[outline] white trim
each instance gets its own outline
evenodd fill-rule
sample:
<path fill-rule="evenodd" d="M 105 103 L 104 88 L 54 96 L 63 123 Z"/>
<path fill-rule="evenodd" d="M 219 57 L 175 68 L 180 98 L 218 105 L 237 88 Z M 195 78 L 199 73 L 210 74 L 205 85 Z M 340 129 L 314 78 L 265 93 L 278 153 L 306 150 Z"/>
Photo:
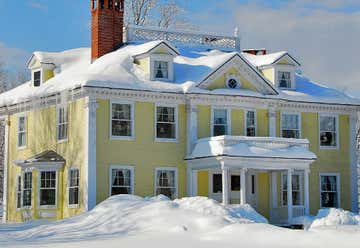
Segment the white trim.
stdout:
<path fill-rule="evenodd" d="M 225 135 L 231 135 L 231 108 L 227 107 L 217 106 L 211 106 L 211 112 L 210 123 L 211 135 L 213 138 L 214 134 L 214 111 L 217 110 L 226 110 L 227 112 L 227 131 Z"/>
<path fill-rule="evenodd" d="M 299 124 L 298 122 L 299 130 L 298 128 L 299 133 L 299 137 L 296 139 L 301 139 L 302 135 L 302 124 L 301 113 L 297 112 L 293 112 L 284 111 L 280 112 L 280 137 L 283 137 L 283 133 L 282 135 L 283 129 L 282 125 L 283 115 L 297 115 L 298 117 L 298 118 Z M 294 128 L 293 130 L 295 130 Z"/>
<path fill-rule="evenodd" d="M 235 74 L 226 74 L 225 81 L 226 79 L 225 84 L 228 89 L 237 89 L 241 88 L 243 84 L 242 83 L 239 75 Z M 235 88 L 231 88 L 229 85 L 229 81 L 232 79 L 234 79 L 237 83 L 237 84 Z"/>
<path fill-rule="evenodd" d="M 27 114 L 25 113 L 19 113 L 17 117 L 17 134 L 16 139 L 17 137 L 16 145 L 17 143 L 17 148 L 18 150 L 22 150 L 27 148 L 28 140 L 28 121 Z M 19 146 L 19 142 L 20 126 L 20 118 L 24 118 L 24 131 L 21 132 L 24 133 L 25 137 L 25 144 L 21 146 Z"/>
<path fill-rule="evenodd" d="M 282 90 L 296 90 L 295 70 L 295 66 L 293 65 L 289 65 L 275 64 L 274 67 L 274 83 L 276 86 L 277 87 Z M 290 74 L 291 86 L 290 88 L 284 87 L 280 87 L 279 84 L 279 77 L 278 79 L 279 72 L 289 72 Z"/>
<path fill-rule="evenodd" d="M 299 178 L 299 184 L 300 190 L 299 188 L 300 200 L 300 205 L 296 205 L 292 204 L 292 206 L 297 207 L 303 207 L 304 205 L 304 199 L 303 194 L 304 196 L 304 187 L 303 182 L 302 184 L 303 178 L 301 172 L 297 171 L 293 171 L 292 174 L 292 176 L 298 176 Z M 287 207 L 287 205 L 284 205 L 283 198 L 283 192 L 285 192 L 283 188 L 283 176 L 287 176 L 287 172 L 281 172 L 280 175 L 281 175 L 280 186 L 280 206 L 283 207 Z M 293 183 L 293 180 L 292 181 Z M 293 190 L 292 191 L 293 193 Z"/>
<path fill-rule="evenodd" d="M 357 164 L 358 160 L 357 155 L 356 133 L 357 127 L 357 117 L 356 113 L 352 113 L 354 114 L 349 115 L 349 127 L 350 131 L 349 133 L 350 139 L 349 137 L 350 143 L 350 163 L 351 185 L 351 192 L 352 210 L 355 214 L 359 212 L 359 193 L 358 184 L 359 186 L 358 177 Z"/>
<path fill-rule="evenodd" d="M 154 108 L 154 138 L 155 142 L 178 142 L 178 132 L 179 126 L 178 119 L 178 105 L 172 104 L 155 103 Z M 157 138 L 157 107 L 174 108 L 174 115 L 175 133 L 175 138 Z"/>
<path fill-rule="evenodd" d="M 22 187 L 23 189 L 22 185 L 23 187 L 22 173 L 18 174 L 16 174 L 16 197 L 15 201 L 16 207 L 16 211 L 20 211 L 22 208 L 22 202 L 23 194 Z M 19 203 L 18 194 L 20 191 L 20 207 L 18 207 Z M 19 180 L 20 178 L 20 182 L 21 186 L 20 184 L 20 190 L 19 187 Z"/>
<path fill-rule="evenodd" d="M 66 186 L 67 192 L 67 198 L 66 200 L 68 209 L 69 208 L 79 208 L 80 202 L 80 192 L 81 176 L 81 172 L 80 168 L 75 166 L 76 167 L 72 167 L 68 168 L 67 175 L 67 188 Z M 76 204 L 69 204 L 70 193 L 71 173 L 72 171 L 76 171 L 77 169 L 78 173 L 79 181 L 78 187 L 77 185 L 78 191 L 78 203 Z M 76 187 L 72 187 L 72 188 L 76 188 Z"/>
<path fill-rule="evenodd" d="M 36 72 L 40 72 L 40 83 L 38 87 L 37 85 L 36 88 L 41 86 L 44 82 L 44 77 L 43 79 L 44 74 L 44 70 L 41 66 L 41 68 L 33 69 L 31 71 L 31 81 L 32 87 L 35 87 L 34 84 L 35 83 L 34 80 L 34 75 Z"/>
<path fill-rule="evenodd" d="M 156 197 L 157 187 L 157 172 L 160 171 L 174 171 L 175 173 L 175 182 L 174 180 L 175 188 L 175 194 L 174 199 L 178 198 L 178 168 L 176 167 L 156 167 L 154 173 L 154 194 Z"/>
<path fill-rule="evenodd" d="M 7 208 L 8 210 L 7 200 L 9 196 L 8 195 L 8 161 L 9 141 L 9 125 L 10 123 L 7 116 L 5 119 L 5 130 L 4 139 L 5 137 L 4 146 L 4 150 L 3 177 L 3 200 L 2 204 L 3 210 L 2 222 L 5 223 L 7 222 Z"/>
<path fill-rule="evenodd" d="M 63 143 L 68 141 L 69 137 L 69 129 L 70 131 L 69 124 L 69 106 L 67 103 L 63 105 L 61 104 L 56 106 L 56 137 L 57 143 Z M 62 125 L 66 125 L 66 138 L 62 139 L 59 139 L 59 126 L 61 126 Z M 59 122 L 59 113 L 61 108 L 65 109 L 64 110 L 64 114 L 66 118 L 66 122 L 60 123 Z"/>
<path fill-rule="evenodd" d="M 110 101 L 110 105 L 109 126 L 109 136 L 111 140 L 127 140 L 131 141 L 135 140 L 135 102 L 133 101 L 124 101 L 111 99 Z M 112 108 L 113 104 L 126 105 L 130 105 L 130 111 L 131 117 L 130 122 L 131 120 L 131 135 L 129 136 L 114 136 L 112 133 Z"/>
<path fill-rule="evenodd" d="M 38 209 L 57 209 L 58 207 L 58 200 L 59 178 L 59 170 L 54 168 L 48 168 L 46 169 L 39 169 L 38 172 L 38 177 L 37 184 L 38 182 L 37 193 L 37 205 Z M 55 181 L 56 179 L 55 186 L 55 205 L 40 205 L 40 201 L 41 179 L 41 173 L 44 172 L 55 172 L 56 174 Z M 54 188 L 50 188 L 48 189 L 52 189 Z M 44 189 L 46 189 L 45 187 Z"/>
<path fill-rule="evenodd" d="M 111 194 L 112 190 L 112 171 L 115 170 L 129 170 L 130 172 L 130 180 L 131 194 L 134 194 L 135 190 L 135 168 L 134 166 L 126 165 L 110 165 L 109 168 L 109 187 L 108 191 L 109 197 L 113 195 Z"/>
<path fill-rule="evenodd" d="M 33 189 L 34 191 L 33 182 L 34 176 L 32 170 L 22 170 L 21 176 L 22 178 L 22 188 L 21 193 L 22 191 L 21 205 L 22 209 L 31 210 L 33 206 Z M 25 173 L 31 173 L 31 201 L 30 206 L 24 206 L 23 202 L 23 195 L 25 183 Z"/>
<path fill-rule="evenodd" d="M 150 80 L 153 81 L 161 81 L 170 82 L 174 81 L 174 64 L 173 59 L 174 61 L 174 57 L 173 55 L 165 54 L 150 54 Z M 167 62 L 168 64 L 168 78 L 156 78 L 155 75 L 155 61 L 163 62 Z"/>
<path fill-rule="evenodd" d="M 187 113 L 187 154 L 189 157 L 192 152 L 195 144 L 198 138 L 198 109 L 197 105 L 192 105 L 191 103 L 189 104 L 188 104 L 186 109 Z"/>
<path fill-rule="evenodd" d="M 320 113 L 322 114 L 318 114 L 318 136 L 319 148 L 323 150 L 338 150 L 340 146 L 339 141 L 339 120 L 339 116 L 336 114 L 326 114 Z M 321 146 L 320 136 L 321 132 L 321 117 L 334 117 L 335 119 L 335 125 L 336 131 L 335 129 L 336 135 L 336 146 Z"/>
<path fill-rule="evenodd" d="M 336 176 L 336 182 L 338 202 L 338 206 L 335 207 L 337 208 L 341 208 L 341 190 L 340 177 L 340 173 L 319 173 L 319 194 L 320 208 L 323 208 L 322 206 L 321 197 L 322 190 L 321 189 L 321 177 L 324 176 Z"/>
<path fill-rule="evenodd" d="M 247 113 L 250 112 L 254 112 L 254 116 L 255 128 L 255 136 L 252 137 L 256 137 L 258 133 L 257 130 L 257 113 L 256 109 L 245 109 L 244 112 L 244 136 L 247 136 Z"/>

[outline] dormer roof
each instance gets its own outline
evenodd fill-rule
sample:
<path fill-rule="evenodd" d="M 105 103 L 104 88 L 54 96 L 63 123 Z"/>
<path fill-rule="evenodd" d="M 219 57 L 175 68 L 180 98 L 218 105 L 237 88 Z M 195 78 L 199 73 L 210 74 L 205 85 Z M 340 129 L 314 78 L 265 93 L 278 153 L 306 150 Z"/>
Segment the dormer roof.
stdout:
<path fill-rule="evenodd" d="M 286 51 L 280 51 L 282 52 L 278 52 L 264 55 L 254 55 L 247 53 L 242 53 L 243 56 L 251 63 L 255 66 L 258 67 L 273 65 L 277 63 L 283 59 L 287 59 L 291 61 L 294 65 L 299 66 L 301 66 L 300 62 L 299 62 L 292 56 Z"/>

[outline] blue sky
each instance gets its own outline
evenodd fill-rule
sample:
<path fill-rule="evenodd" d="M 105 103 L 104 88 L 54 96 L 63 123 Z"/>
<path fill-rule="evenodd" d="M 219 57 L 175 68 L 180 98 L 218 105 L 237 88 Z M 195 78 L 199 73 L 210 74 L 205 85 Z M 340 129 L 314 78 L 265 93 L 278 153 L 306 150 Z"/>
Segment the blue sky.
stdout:
<path fill-rule="evenodd" d="M 325 82 L 334 87 L 360 90 L 360 73 L 357 68 L 357 60 L 356 52 L 345 54 L 340 50 L 345 47 L 351 51 L 357 51 L 360 43 L 360 0 L 324 0 L 320 1 L 308 0 L 221 0 L 179 0 L 177 1 L 185 10 L 185 15 L 188 20 L 202 30 L 224 33 L 231 33 L 237 25 L 240 30 L 243 48 L 264 47 L 271 51 L 288 50 L 303 63 L 305 73 L 317 81 Z M 11 65 L 22 67 L 33 50 L 58 51 L 72 48 L 90 46 L 90 21 L 89 0 L 24 0 L 16 1 L 0 0 L 0 58 L 5 57 L 6 62 Z M 339 61 L 347 60 L 346 66 Z"/>

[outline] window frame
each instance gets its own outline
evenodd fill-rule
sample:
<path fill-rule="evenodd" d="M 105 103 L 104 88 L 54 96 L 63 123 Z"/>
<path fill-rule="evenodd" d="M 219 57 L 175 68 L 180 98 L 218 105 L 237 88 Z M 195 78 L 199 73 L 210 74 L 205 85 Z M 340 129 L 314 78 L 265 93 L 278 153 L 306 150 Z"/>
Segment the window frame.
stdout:
<path fill-rule="evenodd" d="M 26 114 L 24 112 L 23 114 L 19 114 L 17 120 L 17 147 L 19 150 L 26 149 L 28 140 L 27 133 L 28 135 L 28 119 Z M 23 133 L 25 138 L 25 140 L 24 144 L 20 145 L 19 142 L 19 137 L 20 133 Z M 24 118 L 24 130 L 22 131 L 20 131 L 20 119 L 23 118 Z"/>
<path fill-rule="evenodd" d="M 318 114 L 318 136 L 319 148 L 323 150 L 338 150 L 339 148 L 339 116 L 336 114 Z M 336 142 L 336 146 L 322 146 L 321 143 L 321 117 L 330 117 L 335 118 L 335 122 Z"/>
<path fill-rule="evenodd" d="M 174 179 L 175 188 L 174 199 L 170 199 L 173 200 L 178 198 L 178 191 L 179 187 L 178 182 L 178 168 L 176 167 L 156 167 L 154 171 L 154 196 L 157 196 L 157 177 L 158 171 L 172 171 L 176 172 L 174 174 L 175 178 Z M 169 186 L 168 188 L 170 188 Z"/>
<path fill-rule="evenodd" d="M 299 128 L 298 130 L 299 132 L 299 137 L 294 139 L 301 139 L 302 135 L 302 124 L 301 113 L 297 112 L 281 112 L 280 115 L 280 137 L 283 138 L 283 130 L 297 130 L 295 129 L 283 129 L 282 123 L 283 119 L 283 115 L 296 115 L 298 116 L 299 126 L 298 124 Z"/>
<path fill-rule="evenodd" d="M 126 140 L 131 141 L 135 140 L 135 103 L 131 101 L 122 101 L 112 100 L 110 101 L 110 105 L 109 128 L 109 136 L 111 140 Z M 112 120 L 113 122 L 112 116 L 113 104 L 126 105 L 130 105 L 130 109 L 131 119 L 130 118 L 131 124 L 131 135 L 129 136 L 117 136 L 113 135 L 112 130 Z"/>
<path fill-rule="evenodd" d="M 41 68 L 36 69 L 32 70 L 31 74 L 31 78 L 32 86 L 35 87 L 40 87 L 43 83 L 43 69 Z M 40 82 L 39 86 L 35 86 L 35 74 L 36 72 L 40 72 Z"/>
<path fill-rule="evenodd" d="M 244 112 L 244 136 L 249 137 L 250 137 L 252 136 L 247 136 L 247 113 L 250 112 L 254 112 L 255 131 L 255 135 L 253 137 L 256 137 L 258 135 L 257 128 L 257 113 L 256 109 L 245 109 Z"/>
<path fill-rule="evenodd" d="M 81 172 L 80 168 L 76 167 L 72 167 L 68 169 L 67 186 L 67 198 L 68 208 L 78 208 L 80 204 L 80 194 L 81 176 Z M 72 188 L 78 188 L 78 203 L 76 204 L 70 204 L 70 189 Z M 77 170 L 78 172 L 78 182 L 79 180 L 78 186 L 71 186 L 71 172 Z"/>
<path fill-rule="evenodd" d="M 322 207 L 322 200 L 321 196 L 323 191 L 322 192 L 321 185 L 321 177 L 324 176 L 334 176 L 336 177 L 336 181 L 338 206 L 335 208 L 340 208 L 342 204 L 341 203 L 341 188 L 340 177 L 340 173 L 319 173 L 319 199 L 320 203 L 319 205 L 321 209 L 328 208 L 326 207 Z"/>
<path fill-rule="evenodd" d="M 148 57 L 150 57 L 150 80 L 153 81 L 159 81 L 170 82 L 174 81 L 174 65 L 173 59 L 174 61 L 174 56 L 169 54 L 152 54 Z M 156 78 L 155 71 L 155 62 L 167 62 L 168 64 L 168 78 Z"/>
<path fill-rule="evenodd" d="M 109 197 L 113 196 L 112 193 L 112 171 L 115 170 L 130 170 L 130 191 L 131 192 L 130 195 L 134 195 L 135 189 L 135 167 L 130 165 L 110 165 L 109 168 L 109 187 L 108 191 Z"/>
<path fill-rule="evenodd" d="M 22 186 L 23 182 L 22 180 L 22 176 L 21 174 L 17 174 L 16 177 L 16 203 L 15 201 L 16 205 L 16 210 L 19 211 L 22 209 L 22 196 L 23 198 L 22 193 L 23 193 L 22 190 Z M 20 206 L 19 208 L 19 204 L 20 202 Z M 20 181 L 20 186 L 19 184 Z M 20 196 L 20 201 L 19 199 Z"/>
<path fill-rule="evenodd" d="M 60 143 L 67 142 L 69 138 L 69 107 L 67 103 L 63 105 L 57 105 L 56 110 L 56 139 L 58 143 Z M 60 139 L 59 136 L 59 127 L 62 125 L 66 125 L 66 138 Z M 66 121 L 62 123 L 59 122 L 60 112 L 61 109 L 64 109 L 64 112 L 66 116 Z"/>
<path fill-rule="evenodd" d="M 274 66 L 274 80 L 275 84 L 279 89 L 284 90 L 296 90 L 295 69 L 293 65 L 286 65 L 278 64 Z M 291 86 L 290 88 L 284 87 L 280 87 L 279 77 L 279 73 L 282 72 L 289 72 L 290 74 Z"/>
<path fill-rule="evenodd" d="M 155 141 L 158 142 L 178 142 L 178 105 L 174 104 L 165 104 L 157 103 L 155 104 L 154 115 L 154 133 Z M 157 135 L 157 123 L 158 125 L 157 116 L 157 108 L 159 107 L 174 108 L 174 115 L 175 133 L 175 138 L 158 138 Z M 167 123 L 165 122 L 159 122 L 162 123 Z"/>
<path fill-rule="evenodd" d="M 217 110 L 226 110 L 227 112 L 227 122 L 226 127 L 227 125 L 227 131 L 224 135 L 224 136 L 229 135 L 231 135 L 231 108 L 218 106 L 212 106 L 211 108 L 210 125 L 211 133 L 211 137 L 214 137 L 214 123 L 215 125 L 214 119 L 215 115 L 214 111 Z"/>
<path fill-rule="evenodd" d="M 33 181 L 34 177 L 32 171 L 23 171 L 22 174 L 22 205 L 21 203 L 22 209 L 28 209 L 28 210 L 32 209 L 33 202 L 32 204 L 33 198 Z M 31 194 L 30 193 L 31 197 L 30 206 L 24 206 L 24 200 L 23 196 L 24 198 L 25 184 L 25 174 L 27 173 L 31 173 L 31 188 L 26 190 L 30 190 Z"/>
<path fill-rule="evenodd" d="M 59 178 L 59 173 L 57 169 L 48 168 L 46 169 L 39 169 L 38 172 L 38 178 L 37 197 L 37 207 L 40 209 L 57 209 L 58 205 L 58 196 Z M 40 200 L 41 195 L 40 193 L 41 189 L 54 189 L 52 188 L 41 188 L 41 173 L 43 172 L 55 172 L 55 181 L 56 179 L 55 186 L 55 205 L 40 205 L 41 199 Z"/>
<path fill-rule="evenodd" d="M 304 207 L 304 188 L 303 181 L 304 179 L 302 174 L 300 173 L 302 172 L 294 172 L 293 171 L 292 176 L 298 176 L 299 178 L 299 187 L 300 201 L 300 205 L 295 205 L 293 201 L 292 207 Z M 287 172 L 281 172 L 281 177 L 280 192 L 280 196 L 281 206 L 283 207 L 287 207 L 287 201 L 286 204 L 283 200 L 283 192 L 285 192 L 284 188 L 283 187 L 284 180 L 283 177 L 286 176 L 287 176 Z M 294 192 L 293 189 L 292 192 Z M 293 183 L 293 180 L 292 181 Z M 287 190 L 286 191 L 287 193 Z M 294 199 L 293 200 L 294 202 Z"/>

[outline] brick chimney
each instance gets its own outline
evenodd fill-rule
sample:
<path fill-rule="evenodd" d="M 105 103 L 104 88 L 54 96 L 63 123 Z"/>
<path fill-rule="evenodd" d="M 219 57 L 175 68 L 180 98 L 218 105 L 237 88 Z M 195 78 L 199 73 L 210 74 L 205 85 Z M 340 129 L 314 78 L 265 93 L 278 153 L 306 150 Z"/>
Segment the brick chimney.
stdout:
<path fill-rule="evenodd" d="M 92 61 L 93 61 L 102 56 L 117 49 L 123 45 L 123 36 L 124 14 L 124 0 L 91 0 L 91 14 L 92 18 L 91 31 L 91 57 Z"/>
<path fill-rule="evenodd" d="M 258 49 L 246 49 L 241 52 L 248 53 L 254 55 L 265 55 L 267 54 L 267 50 L 265 48 L 262 48 Z"/>

